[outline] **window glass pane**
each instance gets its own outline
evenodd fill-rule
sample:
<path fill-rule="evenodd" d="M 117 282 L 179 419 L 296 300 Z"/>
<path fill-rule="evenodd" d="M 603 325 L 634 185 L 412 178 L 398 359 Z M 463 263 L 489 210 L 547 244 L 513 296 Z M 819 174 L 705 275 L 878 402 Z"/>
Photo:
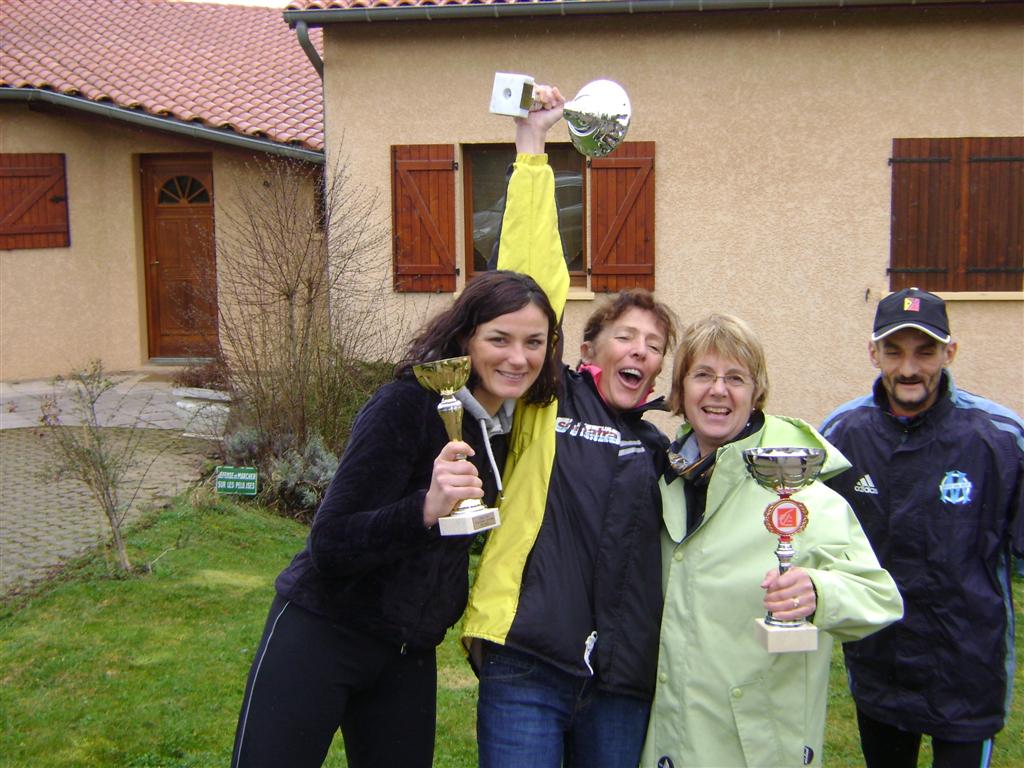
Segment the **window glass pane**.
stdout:
<path fill-rule="evenodd" d="M 513 146 L 472 148 L 472 192 L 473 228 L 473 271 L 486 271 L 488 261 L 498 256 L 495 247 L 500 230 L 500 226 L 505 204 L 506 170 L 515 158 L 515 151 Z"/>
<path fill-rule="evenodd" d="M 473 271 L 482 271 L 488 268 L 488 261 L 497 261 L 496 245 L 505 204 L 506 172 L 515 157 L 514 147 L 510 145 L 497 146 L 464 146 L 464 157 L 471 171 L 468 176 L 472 189 L 466 191 L 472 206 L 472 231 Z M 584 273 L 585 268 L 583 226 L 583 158 L 569 144 L 549 145 L 547 149 L 550 163 L 555 173 L 555 192 L 562 243 L 570 272 Z"/>
<path fill-rule="evenodd" d="M 584 271 L 583 254 L 583 164 L 582 157 L 569 145 L 548 147 L 549 161 L 555 173 L 555 193 L 558 209 L 559 229 L 569 272 Z"/>
<path fill-rule="evenodd" d="M 208 204 L 210 200 L 209 193 L 199 180 L 189 176 L 181 175 L 170 179 L 162 186 L 158 198 L 158 204 L 164 205 L 185 204 Z"/>

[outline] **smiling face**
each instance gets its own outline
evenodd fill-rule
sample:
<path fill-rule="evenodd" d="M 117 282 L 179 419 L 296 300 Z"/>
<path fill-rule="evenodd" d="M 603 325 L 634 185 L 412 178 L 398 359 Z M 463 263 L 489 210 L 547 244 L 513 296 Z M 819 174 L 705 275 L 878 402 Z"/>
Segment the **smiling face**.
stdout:
<path fill-rule="evenodd" d="M 709 351 L 696 357 L 683 379 L 683 411 L 695 434 L 702 457 L 708 455 L 734 438 L 745 426 L 751 415 L 756 391 L 753 375 L 744 365 L 734 359 Z"/>
<path fill-rule="evenodd" d="M 888 395 L 892 412 L 899 416 L 913 416 L 923 412 L 932 406 L 937 399 L 942 369 L 952 361 L 956 352 L 956 342 L 943 344 L 918 329 L 906 328 L 895 332 L 874 343 L 869 343 L 869 353 L 873 364 L 880 372 L 883 386 Z"/>
<path fill-rule="evenodd" d="M 522 397 L 537 379 L 545 360 L 549 330 L 547 317 L 539 307 L 531 303 L 519 310 L 499 316 L 477 326 L 467 345 L 467 353 L 470 357 L 477 382 L 472 389 L 473 396 L 492 416 L 496 413 L 504 400 Z"/>
<path fill-rule="evenodd" d="M 584 362 L 600 368 L 602 372 L 599 389 L 605 404 L 619 410 L 628 410 L 639 405 L 645 400 L 661 370 L 667 341 L 665 327 L 655 314 L 647 310 L 632 307 L 613 320 L 609 321 L 592 341 L 584 342 L 581 347 L 581 356 Z"/>

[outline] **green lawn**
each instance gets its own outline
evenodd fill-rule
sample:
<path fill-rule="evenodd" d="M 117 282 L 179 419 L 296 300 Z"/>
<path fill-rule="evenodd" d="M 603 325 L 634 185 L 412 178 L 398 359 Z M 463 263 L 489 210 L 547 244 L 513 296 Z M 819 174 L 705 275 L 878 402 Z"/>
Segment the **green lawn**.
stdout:
<path fill-rule="evenodd" d="M 159 768 L 227 765 L 245 679 L 272 594 L 272 580 L 303 543 L 304 527 L 252 507 L 227 504 L 196 508 L 182 502 L 129 534 L 133 563 L 155 562 L 152 574 L 127 580 L 112 579 L 101 555 L 84 558 L 61 579 L 0 609 L 0 766 Z M 439 717 L 436 767 L 468 768 L 476 763 L 474 732 L 475 680 L 451 635 L 439 653 Z M 861 765 L 853 714 L 838 653 L 835 660 L 825 759 L 830 768 Z M 1009 726 L 998 738 L 995 766 L 1024 766 L 1024 679 L 1018 666 L 1016 696 Z M 1014 588 L 1018 607 L 1018 646 L 1024 653 L 1020 609 L 1024 602 L 1024 582 Z M 339 737 L 326 765 L 336 768 L 346 765 Z"/>

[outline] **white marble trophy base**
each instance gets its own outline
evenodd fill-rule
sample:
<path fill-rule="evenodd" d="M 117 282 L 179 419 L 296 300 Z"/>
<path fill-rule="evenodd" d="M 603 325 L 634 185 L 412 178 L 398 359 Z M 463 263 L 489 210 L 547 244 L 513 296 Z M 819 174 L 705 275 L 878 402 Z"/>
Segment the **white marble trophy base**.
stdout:
<path fill-rule="evenodd" d="M 500 516 L 497 508 L 481 508 L 477 511 L 465 512 L 457 512 L 439 519 L 440 535 L 445 536 L 471 535 L 500 526 Z"/>
<path fill-rule="evenodd" d="M 527 117 L 533 102 L 533 93 L 535 82 L 533 77 L 526 75 L 499 72 L 495 74 L 490 105 L 490 113 L 515 117 Z"/>
<path fill-rule="evenodd" d="M 762 618 L 756 618 L 755 623 L 755 635 L 758 642 L 770 653 L 805 652 L 817 650 L 818 646 L 818 628 L 812 624 L 807 623 L 794 627 L 776 626 L 769 624 Z"/>

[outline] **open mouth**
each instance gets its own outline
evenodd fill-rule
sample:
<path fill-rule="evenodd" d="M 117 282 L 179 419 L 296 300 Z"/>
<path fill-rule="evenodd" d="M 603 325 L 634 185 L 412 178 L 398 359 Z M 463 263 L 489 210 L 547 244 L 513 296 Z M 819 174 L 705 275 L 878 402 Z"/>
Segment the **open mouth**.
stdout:
<path fill-rule="evenodd" d="M 628 388 L 634 389 L 640 387 L 643 381 L 643 375 L 637 368 L 626 368 L 618 371 L 618 376 Z"/>
<path fill-rule="evenodd" d="M 731 409 L 723 407 L 706 406 L 701 409 L 702 411 L 710 416 L 717 417 L 722 417 L 727 416 L 731 413 Z"/>

